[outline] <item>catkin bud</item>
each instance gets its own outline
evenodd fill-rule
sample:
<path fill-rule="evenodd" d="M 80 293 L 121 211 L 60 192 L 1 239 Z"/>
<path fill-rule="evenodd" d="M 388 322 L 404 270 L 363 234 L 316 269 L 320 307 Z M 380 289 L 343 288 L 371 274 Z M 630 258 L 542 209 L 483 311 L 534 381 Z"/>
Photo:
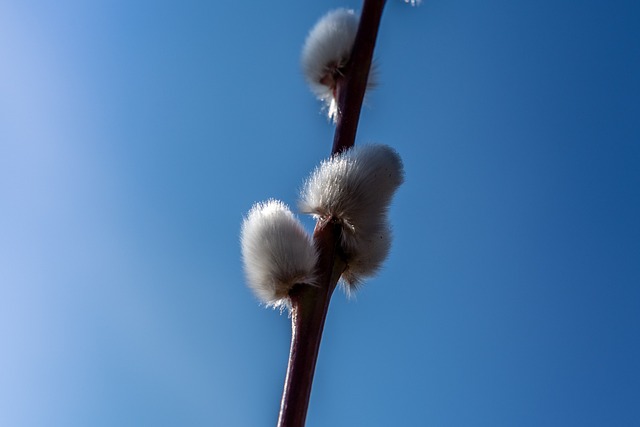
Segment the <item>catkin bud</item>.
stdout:
<path fill-rule="evenodd" d="M 289 292 L 296 283 L 305 283 L 312 284 L 314 280 L 314 271 L 317 259 L 317 252 L 310 238 L 299 221 L 283 202 L 275 200 L 270 200 L 263 203 L 257 203 L 252 207 L 242 225 L 241 234 L 241 246 L 244 268 L 248 284 L 256 296 L 266 305 L 277 306 L 285 302 Z"/>
<path fill-rule="evenodd" d="M 324 101 L 328 109 L 328 114 L 330 118 L 335 120 L 337 116 L 336 85 L 350 57 L 358 27 L 359 19 L 353 10 L 343 9 L 337 9 L 328 13 L 317 22 L 308 35 L 302 52 L 301 63 L 304 76 L 312 91 L 318 99 Z"/>
<path fill-rule="evenodd" d="M 354 147 L 321 163 L 304 184 L 299 205 L 301 211 L 326 219 L 330 218 L 342 224 L 342 247 L 348 267 L 342 277 L 348 284 L 355 285 L 364 278 L 375 275 L 388 254 L 391 243 L 391 233 L 387 215 L 392 196 L 404 179 L 402 162 L 398 154 L 390 147 L 383 145 L 366 145 Z"/>

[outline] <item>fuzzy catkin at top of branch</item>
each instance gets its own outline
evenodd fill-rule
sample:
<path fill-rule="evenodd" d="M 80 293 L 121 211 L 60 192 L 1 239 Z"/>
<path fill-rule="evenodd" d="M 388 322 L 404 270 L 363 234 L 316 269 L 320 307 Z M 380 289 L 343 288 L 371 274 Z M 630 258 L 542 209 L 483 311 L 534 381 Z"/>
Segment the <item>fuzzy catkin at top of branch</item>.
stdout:
<path fill-rule="evenodd" d="M 329 118 L 336 122 L 339 114 L 337 95 L 338 82 L 344 77 L 345 68 L 349 62 L 357 33 L 359 22 L 359 18 L 353 10 L 340 8 L 329 12 L 318 21 L 309 33 L 305 41 L 301 57 L 301 64 L 305 79 L 318 99 L 325 102 Z"/>

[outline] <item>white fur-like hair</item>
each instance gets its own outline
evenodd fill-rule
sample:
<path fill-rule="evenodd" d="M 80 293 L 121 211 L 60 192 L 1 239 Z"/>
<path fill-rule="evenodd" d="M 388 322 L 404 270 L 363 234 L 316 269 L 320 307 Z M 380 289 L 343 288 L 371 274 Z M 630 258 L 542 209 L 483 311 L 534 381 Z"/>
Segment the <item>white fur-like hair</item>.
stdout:
<path fill-rule="evenodd" d="M 294 284 L 299 283 L 314 284 L 315 277 L 314 272 L 318 256 L 317 251 L 310 237 L 300 222 L 283 202 L 275 200 L 270 200 L 263 203 L 258 203 L 254 205 L 243 222 L 241 232 L 241 246 L 244 268 L 248 284 L 256 296 L 264 303 L 269 306 L 280 306 L 288 301 L 288 294 Z"/>
<path fill-rule="evenodd" d="M 341 8 L 329 12 L 318 21 L 307 36 L 303 49 L 301 59 L 302 69 L 306 80 L 314 94 L 327 105 L 329 117 L 335 120 L 337 113 L 337 103 L 334 97 L 334 88 L 330 83 L 333 79 L 333 73 L 339 73 L 340 68 L 344 67 L 349 60 L 359 24 L 359 18 L 353 10 Z"/>
<path fill-rule="evenodd" d="M 403 165 L 399 155 L 391 148 L 385 145 L 364 145 L 354 147 L 321 163 L 304 184 L 299 205 L 302 212 L 311 214 L 324 219 L 332 218 L 342 224 L 342 246 L 348 266 L 342 278 L 350 285 L 357 285 L 362 279 L 375 275 L 388 254 L 391 244 L 391 231 L 387 216 L 388 209 L 393 195 L 404 179 Z"/>

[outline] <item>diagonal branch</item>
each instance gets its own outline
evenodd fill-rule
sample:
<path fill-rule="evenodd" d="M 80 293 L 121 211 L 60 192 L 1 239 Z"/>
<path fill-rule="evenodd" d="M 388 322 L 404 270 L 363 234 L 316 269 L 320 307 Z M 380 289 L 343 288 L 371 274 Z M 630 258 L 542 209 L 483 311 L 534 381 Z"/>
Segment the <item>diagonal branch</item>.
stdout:
<path fill-rule="evenodd" d="M 372 62 L 373 54 L 381 18 L 386 0 L 365 0 L 364 3 L 359 25 L 350 59 L 344 72 L 344 77 L 337 82 L 338 115 L 332 150 L 332 155 L 341 152 L 354 145 L 360 114 Z"/>
<path fill-rule="evenodd" d="M 304 427 L 320 343 L 331 296 L 346 265 L 339 255 L 340 227 L 333 220 L 326 220 L 317 222 L 313 240 L 319 252 L 317 286 L 301 285 L 294 287 L 290 294 L 291 303 L 292 337 L 289 360 L 278 421 L 278 427 Z M 364 0 L 360 22 L 349 62 L 346 67 L 343 78 L 337 82 L 338 116 L 332 151 L 332 155 L 343 151 L 354 145 L 359 118 L 366 88 L 379 26 L 386 0 Z"/>

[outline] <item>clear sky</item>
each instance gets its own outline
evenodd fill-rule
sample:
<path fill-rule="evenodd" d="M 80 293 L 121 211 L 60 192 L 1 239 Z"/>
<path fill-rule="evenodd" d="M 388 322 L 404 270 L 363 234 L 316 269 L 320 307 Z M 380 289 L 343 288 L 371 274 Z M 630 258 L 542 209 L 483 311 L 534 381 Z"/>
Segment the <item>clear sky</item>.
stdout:
<path fill-rule="evenodd" d="M 303 178 L 330 152 L 333 130 L 303 81 L 298 60 L 306 33 L 320 16 L 336 7 L 360 8 L 360 1 L 153 1 L 5 0 L 0 2 L 0 426 L 275 426 L 288 353 L 290 325 L 286 315 L 261 307 L 244 283 L 239 246 L 239 225 L 252 203 L 274 197 L 294 206 Z M 383 271 L 350 301 L 336 291 L 326 322 L 307 426 L 640 426 L 640 3 L 631 1 L 425 1 L 418 9 L 388 0 L 376 50 L 380 85 L 367 97 L 357 141 L 391 144 L 404 158 L 406 174 L 391 211 L 395 245 Z"/>

